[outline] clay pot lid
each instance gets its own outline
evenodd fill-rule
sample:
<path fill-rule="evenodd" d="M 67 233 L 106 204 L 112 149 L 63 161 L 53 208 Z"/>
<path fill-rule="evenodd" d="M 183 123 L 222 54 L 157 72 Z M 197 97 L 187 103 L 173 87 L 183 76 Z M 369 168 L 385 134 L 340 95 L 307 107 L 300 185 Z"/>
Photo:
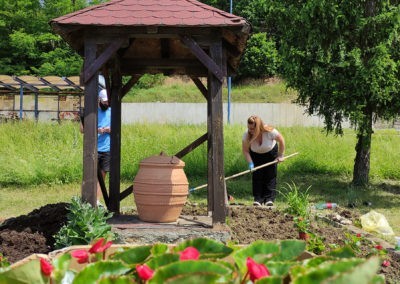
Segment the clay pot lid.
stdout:
<path fill-rule="evenodd" d="M 161 152 L 160 155 L 157 155 L 153 156 L 143 159 L 140 163 L 140 165 L 145 164 L 154 164 L 161 165 L 159 164 L 169 165 L 184 166 L 185 164 L 185 162 L 184 162 L 177 157 L 175 156 L 167 156 L 165 153 Z"/>

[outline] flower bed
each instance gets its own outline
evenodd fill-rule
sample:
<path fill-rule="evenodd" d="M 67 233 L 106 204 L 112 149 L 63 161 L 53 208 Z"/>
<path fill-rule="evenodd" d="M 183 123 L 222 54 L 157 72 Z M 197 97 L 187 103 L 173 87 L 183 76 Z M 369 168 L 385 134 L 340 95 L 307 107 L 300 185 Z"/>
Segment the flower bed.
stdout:
<path fill-rule="evenodd" d="M 376 274 L 382 262 L 376 255 L 367 259 L 357 258 L 349 247 L 344 247 L 333 251 L 327 255 L 310 257 L 305 251 L 306 243 L 300 240 L 262 241 L 257 241 L 245 246 L 227 245 L 205 238 L 199 238 L 185 241 L 175 245 L 159 244 L 134 246 L 130 245 L 114 245 L 101 239 L 91 246 L 72 247 L 53 252 L 47 256 L 40 256 L 19 262 L 0 272 L 0 283 L 96 283 L 100 280 L 104 283 L 187 283 L 221 283 L 322 283 L 370 283 L 385 283 L 383 276 Z"/>

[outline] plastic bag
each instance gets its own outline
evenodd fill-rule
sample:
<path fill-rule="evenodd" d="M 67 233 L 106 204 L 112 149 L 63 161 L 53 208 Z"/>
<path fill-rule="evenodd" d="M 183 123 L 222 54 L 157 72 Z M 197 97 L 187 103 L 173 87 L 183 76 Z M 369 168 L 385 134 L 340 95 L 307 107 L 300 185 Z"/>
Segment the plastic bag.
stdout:
<path fill-rule="evenodd" d="M 394 235 L 394 233 L 392 229 L 389 225 L 384 215 L 380 214 L 373 210 L 368 213 L 360 217 L 361 221 L 362 228 L 366 231 L 369 232 L 375 232 L 379 233 L 383 235 Z"/>

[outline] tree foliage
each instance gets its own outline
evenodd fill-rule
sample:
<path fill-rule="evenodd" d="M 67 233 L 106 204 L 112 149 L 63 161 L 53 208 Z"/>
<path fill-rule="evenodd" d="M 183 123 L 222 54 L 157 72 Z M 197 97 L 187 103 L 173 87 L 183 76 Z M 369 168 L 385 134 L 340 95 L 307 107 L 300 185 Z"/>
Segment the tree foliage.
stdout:
<path fill-rule="evenodd" d="M 270 1 L 273 7 L 280 40 L 280 52 L 283 64 L 283 75 L 289 86 L 298 90 L 299 96 L 297 100 L 299 104 L 307 106 L 309 114 L 317 114 L 324 117 L 327 132 L 335 131 L 338 135 L 342 133 L 342 124 L 345 119 L 349 120 L 357 131 L 356 157 L 354 166 L 353 183 L 358 185 L 368 183 L 372 126 L 376 119 L 393 119 L 399 115 L 400 105 L 400 8 L 399 1 L 377 0 L 351 0 L 347 1 L 331 0 L 294 1 L 287 0 L 283 1 Z"/>
<path fill-rule="evenodd" d="M 245 77 L 248 78 L 259 78 L 272 77 L 276 75 L 280 66 L 280 62 L 274 40 L 268 39 L 266 33 L 256 33 L 251 36 L 247 43 L 246 49 L 240 64 L 237 78 Z"/>
<path fill-rule="evenodd" d="M 96 4 L 105 1 L 65 0 L 0 0 L 0 68 L 2 74 L 15 75 L 31 74 L 40 75 L 52 75 L 65 76 L 76 75 L 79 73 L 82 63 L 82 59 L 57 35 L 53 33 L 48 22 L 52 19 L 57 17 L 83 8 L 89 5 Z"/>

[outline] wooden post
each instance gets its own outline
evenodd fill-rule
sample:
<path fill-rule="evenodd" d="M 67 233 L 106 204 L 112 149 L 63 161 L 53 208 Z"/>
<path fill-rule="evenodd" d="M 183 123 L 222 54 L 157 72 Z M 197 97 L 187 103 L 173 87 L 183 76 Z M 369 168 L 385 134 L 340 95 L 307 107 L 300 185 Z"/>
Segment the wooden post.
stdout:
<path fill-rule="evenodd" d="M 96 202 L 97 198 L 96 194 L 97 190 L 97 130 L 98 86 L 98 75 L 96 71 L 96 74 L 87 80 L 84 77 L 85 85 L 84 106 L 85 104 L 84 118 L 83 154 L 83 168 L 82 195 L 83 201 L 89 202 L 92 206 L 96 206 Z M 84 70 L 94 62 L 96 58 L 97 46 L 95 42 L 87 39 L 85 42 L 85 52 Z"/>
<path fill-rule="evenodd" d="M 224 150 L 223 127 L 223 115 L 222 92 L 222 82 L 216 75 L 210 71 L 208 76 L 209 84 L 209 110 L 210 120 L 207 122 L 210 123 L 209 130 L 209 157 L 211 160 L 212 171 L 209 177 L 209 184 L 211 188 L 209 186 L 209 195 L 211 191 L 213 201 L 213 213 L 212 217 L 213 225 L 217 223 L 225 223 L 226 215 L 225 189 L 224 170 Z M 222 70 L 224 70 L 223 57 L 223 53 L 222 42 L 220 34 L 216 33 L 213 37 L 210 47 L 210 56 L 216 64 Z"/>
<path fill-rule="evenodd" d="M 112 76 L 111 81 L 112 81 L 111 94 L 111 163 L 110 168 L 109 201 L 109 210 L 116 214 L 120 214 L 120 177 L 121 155 L 121 98 L 122 80 L 122 76 L 120 70 L 120 62 L 118 56 L 116 56 L 112 72 Z"/>

